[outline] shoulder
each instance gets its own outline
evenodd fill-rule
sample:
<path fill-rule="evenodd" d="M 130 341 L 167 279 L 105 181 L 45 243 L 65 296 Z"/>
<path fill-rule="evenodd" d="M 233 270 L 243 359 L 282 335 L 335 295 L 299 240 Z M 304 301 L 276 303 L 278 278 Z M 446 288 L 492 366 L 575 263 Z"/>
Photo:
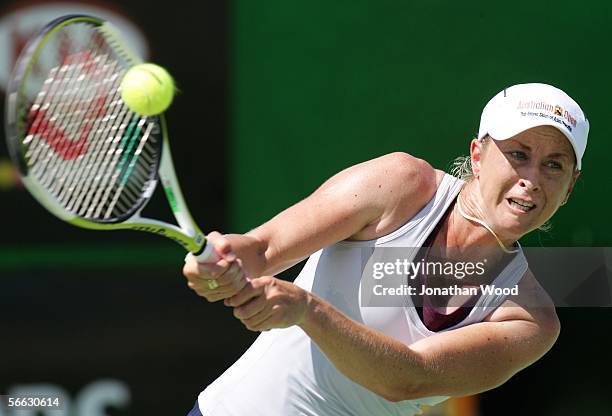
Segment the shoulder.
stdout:
<path fill-rule="evenodd" d="M 394 185 L 400 189 L 402 195 L 427 201 L 434 195 L 445 175 L 443 171 L 434 168 L 426 161 L 404 152 L 393 152 L 367 162 L 372 169 L 382 178 L 386 179 L 390 185 Z"/>
<path fill-rule="evenodd" d="M 397 179 L 405 181 L 418 179 L 419 184 L 426 186 L 435 190 L 436 186 L 436 181 L 439 175 L 444 173 L 435 169 L 426 161 L 404 152 L 393 152 L 368 161 L 364 163 L 368 168 L 372 168 L 379 172 L 385 174 L 388 178 L 392 175 Z"/>
<path fill-rule="evenodd" d="M 351 190 L 360 191 L 368 199 L 378 203 L 388 208 L 389 204 L 404 198 L 408 198 L 417 204 L 423 200 L 427 201 L 432 197 L 445 173 L 436 170 L 426 161 L 403 152 L 394 152 L 352 166 L 342 171 L 323 184 L 322 189 L 330 189 L 347 188 Z"/>
<path fill-rule="evenodd" d="M 426 161 L 403 152 L 393 152 L 351 167 L 347 172 L 353 179 L 358 178 L 361 183 L 361 187 L 367 191 L 372 202 L 376 204 L 380 213 L 377 219 L 353 238 L 359 239 L 373 239 L 389 233 L 400 227 L 408 219 L 415 215 L 434 195 L 445 173 L 435 169 Z"/>
<path fill-rule="evenodd" d="M 382 190 L 381 192 L 395 193 L 398 197 L 403 196 L 408 196 L 416 198 L 429 199 L 433 196 L 444 174 L 444 173 L 433 168 L 428 162 L 424 160 L 403 152 L 393 152 L 359 164 L 353 167 L 354 170 L 359 172 L 368 179 L 376 183 L 376 188 Z"/>

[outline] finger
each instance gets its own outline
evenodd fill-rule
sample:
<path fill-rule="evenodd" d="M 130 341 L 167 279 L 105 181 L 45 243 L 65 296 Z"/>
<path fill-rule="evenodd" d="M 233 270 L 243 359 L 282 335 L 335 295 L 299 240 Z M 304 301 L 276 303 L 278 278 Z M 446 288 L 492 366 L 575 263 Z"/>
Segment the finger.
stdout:
<path fill-rule="evenodd" d="M 196 283 L 200 283 L 205 285 L 212 289 L 220 286 L 222 282 L 217 281 L 218 276 L 223 275 L 225 265 L 229 268 L 229 264 L 223 260 L 219 266 L 215 265 L 206 265 L 187 263 L 183 268 L 183 274 L 187 279 Z M 225 284 L 228 284 L 231 276 L 225 277 Z"/>
<path fill-rule="evenodd" d="M 243 290 L 244 287 L 249 283 L 250 279 L 243 274 L 242 273 L 241 279 L 237 280 L 230 285 L 224 287 L 232 292 L 231 295 L 226 298 L 224 302 L 225 306 L 231 307 L 234 306 L 240 306 L 238 305 L 233 305 L 230 300 L 231 299 Z"/>
<path fill-rule="evenodd" d="M 229 291 L 233 295 L 239 292 L 244 287 L 247 281 L 244 271 L 237 267 L 236 269 L 215 279 L 198 277 L 188 277 L 189 280 L 203 287 L 206 287 L 211 290 L 215 290 L 217 289 Z"/>
<path fill-rule="evenodd" d="M 244 274 L 240 263 L 237 261 L 232 263 L 231 263 L 229 267 L 222 273 L 217 276 L 216 280 L 220 286 L 228 286 L 232 285 L 235 281 L 240 280 Z"/>
<path fill-rule="evenodd" d="M 234 263 L 227 262 L 224 258 L 215 263 L 198 263 L 198 272 L 202 278 L 214 278 L 216 279 L 225 273 Z"/>
<path fill-rule="evenodd" d="M 198 277 L 200 272 L 199 273 L 199 268 L 197 262 L 193 259 L 186 259 L 186 261 L 183 267 L 182 271 L 184 276 L 189 279 L 192 278 Z"/>
<path fill-rule="evenodd" d="M 230 296 L 236 294 L 236 290 L 231 286 L 226 286 L 222 287 L 217 285 L 215 287 L 216 281 L 211 279 L 201 279 L 188 279 L 188 285 L 189 287 L 202 292 L 206 294 L 218 293 L 222 293 Z"/>
<path fill-rule="evenodd" d="M 222 290 L 211 290 L 200 283 L 196 283 L 192 281 L 188 281 L 188 286 L 200 296 L 206 298 L 207 301 L 213 302 L 224 299 L 228 298 L 234 295 L 236 292 L 230 289 Z"/>
<path fill-rule="evenodd" d="M 248 279 L 241 272 L 240 278 L 232 282 L 228 285 L 222 286 L 215 285 L 216 281 L 212 280 L 205 280 L 205 289 L 210 293 L 218 293 L 222 294 L 224 298 L 229 298 L 235 295 L 241 291 L 244 286 L 248 283 Z M 226 306 L 230 306 L 227 303 Z"/>
<path fill-rule="evenodd" d="M 246 285 L 249 281 L 249 280 L 246 276 L 243 271 L 240 271 L 239 273 L 234 280 L 227 285 L 223 286 L 223 289 L 225 289 L 233 293 L 231 296 L 235 295 L 241 291 Z"/>
<path fill-rule="evenodd" d="M 218 232 L 215 231 L 208 234 L 207 237 L 208 241 L 213 244 L 215 250 L 220 256 L 228 261 L 232 261 L 235 260 L 236 256 L 232 249 L 231 244 L 227 238 Z"/>
<path fill-rule="evenodd" d="M 230 268 L 230 263 L 224 260 L 220 260 L 220 261 L 214 264 L 205 264 L 199 263 L 194 260 L 188 259 L 188 261 L 184 264 L 183 269 L 183 275 L 189 279 L 215 279 L 226 271 Z"/>
<path fill-rule="evenodd" d="M 258 296 L 238 307 L 235 307 L 233 313 L 235 317 L 241 320 L 250 318 L 263 311 L 267 304 L 267 299 L 263 296 Z"/>
<path fill-rule="evenodd" d="M 192 277 L 188 276 L 187 279 L 189 283 L 188 285 L 190 288 L 197 289 L 202 296 L 206 296 L 212 293 L 221 293 L 225 299 L 235 295 L 244 288 L 248 281 L 242 270 L 239 270 L 238 272 L 231 282 L 221 285 L 220 286 L 219 281 L 209 279 L 205 279 L 198 277 Z M 226 302 L 226 306 L 229 306 Z"/>
<path fill-rule="evenodd" d="M 272 319 L 273 311 L 269 308 L 264 308 L 263 310 L 257 313 L 251 317 L 245 319 L 241 319 L 241 321 L 245 326 L 248 329 L 252 331 L 262 331 L 274 328 L 272 324 Z"/>
<path fill-rule="evenodd" d="M 226 294 L 220 293 L 216 293 L 206 296 L 206 299 L 210 302 L 215 302 L 223 300 L 231 296 L 231 293 Z"/>
<path fill-rule="evenodd" d="M 247 302 L 251 299 L 263 293 L 264 287 L 255 282 L 260 279 L 256 279 L 249 281 L 247 281 L 243 288 L 236 294 L 227 300 L 226 305 L 228 306 L 239 307 Z"/>

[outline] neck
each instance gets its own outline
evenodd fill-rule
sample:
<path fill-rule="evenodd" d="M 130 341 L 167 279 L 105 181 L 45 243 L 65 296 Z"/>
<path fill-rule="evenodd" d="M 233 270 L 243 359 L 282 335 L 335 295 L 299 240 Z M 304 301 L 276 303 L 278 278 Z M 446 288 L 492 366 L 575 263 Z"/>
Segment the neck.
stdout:
<path fill-rule="evenodd" d="M 474 180 L 465 186 L 458 196 L 457 200 L 449 219 L 449 224 L 448 233 L 452 241 L 448 240 L 448 244 L 463 250 L 474 248 L 483 253 L 492 254 L 499 252 L 510 254 L 519 251 L 513 247 L 515 240 L 501 236 L 495 231 L 486 219 L 480 200 L 480 196 Z"/>

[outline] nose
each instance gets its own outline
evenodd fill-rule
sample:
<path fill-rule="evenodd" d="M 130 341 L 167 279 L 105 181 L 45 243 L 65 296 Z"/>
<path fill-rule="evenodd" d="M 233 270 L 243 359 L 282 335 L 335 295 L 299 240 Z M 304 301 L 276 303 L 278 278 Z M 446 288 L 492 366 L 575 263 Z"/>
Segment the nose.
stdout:
<path fill-rule="evenodd" d="M 525 169 L 522 173 L 521 177 L 519 179 L 519 186 L 527 191 L 536 192 L 540 190 L 538 169 Z"/>

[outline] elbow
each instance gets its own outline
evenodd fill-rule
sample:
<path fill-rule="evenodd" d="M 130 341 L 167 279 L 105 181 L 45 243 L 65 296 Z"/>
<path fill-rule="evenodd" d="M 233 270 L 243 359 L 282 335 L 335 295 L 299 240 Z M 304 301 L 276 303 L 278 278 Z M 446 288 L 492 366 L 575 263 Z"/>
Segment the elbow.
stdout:
<path fill-rule="evenodd" d="M 380 395 L 387 400 L 394 403 L 402 401 L 419 399 L 438 395 L 435 388 L 436 384 L 434 380 L 438 379 L 439 372 L 435 370 L 436 365 L 418 353 L 412 356 L 413 363 L 411 371 L 402 372 L 403 377 L 395 379 L 393 383 L 390 378 L 384 392 Z"/>
<path fill-rule="evenodd" d="M 418 385 L 404 386 L 404 388 L 387 391 L 380 395 L 389 402 L 395 403 L 408 400 L 413 400 L 436 396 L 464 396 L 481 393 L 490 390 L 494 389 L 502 385 L 512 377 L 512 375 L 505 376 L 493 379 L 479 385 L 466 385 L 457 390 L 457 386 L 443 386 L 445 385 L 436 386 Z"/>
<path fill-rule="evenodd" d="M 408 399 L 404 399 L 400 396 L 389 394 L 380 394 L 384 399 L 390 402 L 395 403 L 405 400 L 410 400 Z"/>
<path fill-rule="evenodd" d="M 380 394 L 385 400 L 395 403 L 408 400 L 414 400 L 430 396 L 432 395 L 425 394 L 423 390 L 415 386 L 411 386 L 407 388 L 397 389 L 386 391 Z"/>
<path fill-rule="evenodd" d="M 380 393 L 381 396 L 388 401 L 395 403 L 402 401 L 418 399 L 435 395 L 427 386 L 425 383 L 419 383 L 412 380 L 409 382 L 394 386 L 390 386 Z"/>
<path fill-rule="evenodd" d="M 494 389 L 502 385 L 510 379 L 517 371 L 503 372 L 490 372 L 484 377 L 477 381 L 467 381 L 457 377 L 453 377 L 448 374 L 444 375 L 440 373 L 431 373 L 423 378 L 419 381 L 414 379 L 401 385 L 390 386 L 383 393 L 379 393 L 382 397 L 389 401 L 394 403 L 402 401 L 419 399 L 436 396 L 465 396 L 475 394 Z"/>

